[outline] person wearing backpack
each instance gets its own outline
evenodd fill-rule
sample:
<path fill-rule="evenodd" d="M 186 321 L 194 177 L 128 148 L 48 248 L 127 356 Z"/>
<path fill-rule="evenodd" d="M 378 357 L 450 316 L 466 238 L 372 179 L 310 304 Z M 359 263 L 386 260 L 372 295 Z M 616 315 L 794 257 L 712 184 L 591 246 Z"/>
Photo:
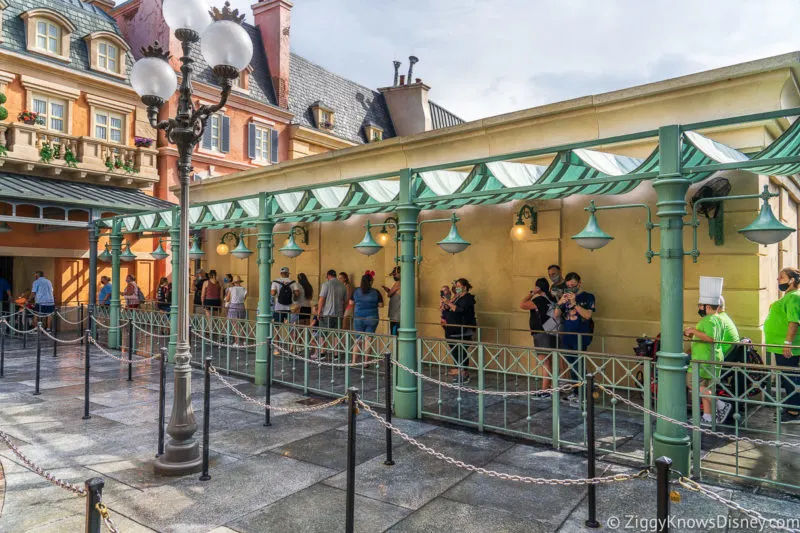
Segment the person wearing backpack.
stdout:
<path fill-rule="evenodd" d="M 552 363 L 549 352 L 556 347 L 556 336 L 561 322 L 555 316 L 556 305 L 550 293 L 550 286 L 548 280 L 542 277 L 537 279 L 533 288 L 520 304 L 521 309 L 529 311 L 529 329 L 533 338 L 533 344 L 537 351 L 537 357 L 545 373 L 542 379 L 542 385 L 545 390 L 551 388 Z M 534 396 L 534 399 L 547 400 L 551 398 L 550 393 Z"/>
<path fill-rule="evenodd" d="M 290 317 L 290 311 L 293 303 L 300 295 L 301 288 L 299 284 L 290 278 L 290 269 L 285 266 L 280 269 L 280 277 L 272 282 L 271 287 L 271 294 L 274 298 L 273 321 L 277 323 L 287 322 Z"/>
<path fill-rule="evenodd" d="M 583 290 L 580 274 L 571 272 L 566 275 L 564 292 L 559 300 L 555 315 L 561 320 L 560 331 L 560 347 L 564 354 L 564 359 L 568 364 L 571 378 L 577 383 L 584 380 L 584 366 L 582 356 L 568 353 L 572 352 L 587 351 L 592 339 L 594 331 L 593 313 L 596 309 L 596 301 L 594 295 Z M 567 397 L 570 407 L 581 407 L 580 396 L 574 391 Z"/>

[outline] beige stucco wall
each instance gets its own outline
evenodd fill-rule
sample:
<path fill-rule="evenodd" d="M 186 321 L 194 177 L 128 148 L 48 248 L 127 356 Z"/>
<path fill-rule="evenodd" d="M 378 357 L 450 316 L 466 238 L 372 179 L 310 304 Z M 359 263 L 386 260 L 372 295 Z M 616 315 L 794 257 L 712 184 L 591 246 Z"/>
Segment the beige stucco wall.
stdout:
<path fill-rule="evenodd" d="M 798 55 L 792 54 L 609 94 L 583 98 L 478 121 L 451 128 L 286 162 L 271 168 L 206 181 L 192 189 L 193 198 L 202 201 L 230 198 L 234 178 L 237 195 L 269 191 L 448 162 L 453 162 L 647 130 L 674 123 L 687 123 L 778 109 L 797 99 L 794 70 L 800 66 Z M 592 253 L 579 247 L 569 237 L 584 228 L 589 197 L 577 196 L 560 201 L 531 202 L 539 212 L 539 233 L 519 243 L 508 235 L 520 203 L 458 209 L 460 235 L 474 244 L 464 253 L 449 257 L 434 244 L 447 233 L 447 224 L 424 226 L 423 261 L 419 269 L 418 318 L 422 335 L 439 335 L 437 304 L 440 285 L 457 277 L 467 277 L 476 288 L 480 324 L 491 341 L 529 344 L 526 313 L 518 310 L 520 300 L 550 263 L 560 263 L 565 272 L 575 270 L 583 276 L 585 288 L 597 295 L 597 342 L 592 348 L 631 354 L 633 339 L 598 338 L 607 335 L 657 334 L 660 302 L 659 258 L 647 265 L 645 258 L 646 238 L 644 209 L 598 212 L 599 225 L 616 239 L 605 248 Z M 724 276 L 728 310 L 744 334 L 760 340 L 759 327 L 771 301 L 778 297 L 774 279 L 779 266 L 797 265 L 798 243 L 795 235 L 779 246 L 759 247 L 740 236 L 736 231 L 753 220 L 758 210 L 758 200 L 730 202 L 725 206 L 725 245 L 717 248 L 709 238 L 705 219 L 698 230 L 701 254 L 697 265 L 687 256 L 685 264 L 685 319 L 694 322 L 699 275 Z M 379 282 L 387 281 L 394 254 L 391 247 L 368 259 L 351 248 L 363 237 L 365 217 L 355 217 L 344 222 L 311 224 L 308 251 L 292 262 L 277 254 L 274 275 L 282 264 L 307 273 L 316 286 L 320 273 L 332 267 L 359 276 L 366 269 L 376 270 Z M 771 120 L 704 131 L 710 137 L 744 151 L 754 151 L 768 144 L 786 127 L 788 122 Z M 785 189 L 773 205 L 785 222 L 797 225 L 798 189 L 793 179 L 773 180 L 774 190 Z M 625 195 L 594 198 L 599 205 L 645 201 L 655 211 L 655 194 L 649 182 Z M 732 194 L 756 193 L 770 179 L 743 172 L 725 172 L 733 185 Z M 596 148 L 616 153 L 644 157 L 655 147 L 653 139 Z M 256 296 L 257 277 L 253 257 L 246 267 L 252 297 Z M 450 213 L 425 211 L 420 218 L 440 218 Z M 691 249 L 691 228 L 686 227 L 684 247 Z M 659 249 L 659 231 L 653 230 L 653 249 Z M 210 256 L 207 264 L 238 260 L 227 258 L 218 260 Z M 371 222 L 383 222 L 384 216 L 374 215 Z M 530 161 L 547 164 L 547 158 Z M 247 245 L 256 250 L 253 237 Z"/>

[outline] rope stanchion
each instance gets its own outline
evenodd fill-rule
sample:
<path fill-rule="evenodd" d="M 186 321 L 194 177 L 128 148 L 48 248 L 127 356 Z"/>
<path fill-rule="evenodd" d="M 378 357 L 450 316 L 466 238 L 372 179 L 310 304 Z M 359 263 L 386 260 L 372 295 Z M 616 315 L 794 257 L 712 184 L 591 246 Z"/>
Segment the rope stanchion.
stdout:
<path fill-rule="evenodd" d="M 16 447 L 11 440 L 11 436 L 0 430 L 0 438 L 12 452 L 15 455 L 21 460 L 25 467 L 42 477 L 51 483 L 59 487 L 67 490 L 81 496 L 85 496 L 86 492 L 84 488 L 64 480 L 59 479 L 54 475 L 35 464 Z"/>
<path fill-rule="evenodd" d="M 130 321 L 126 321 L 122 323 L 117 326 L 113 326 L 105 324 L 96 318 L 92 317 L 93 322 L 97 325 L 101 326 L 102 328 L 110 330 L 115 329 L 121 329 L 127 326 Z"/>
<path fill-rule="evenodd" d="M 56 311 L 55 314 L 60 320 L 67 324 L 72 325 L 83 325 L 83 324 L 86 320 L 86 318 L 81 319 L 77 321 L 71 321 L 64 317 L 60 312 Z"/>
<path fill-rule="evenodd" d="M 36 328 L 37 332 L 36 341 L 36 354 L 35 377 L 35 390 L 33 395 L 41 395 L 40 388 L 41 362 L 41 341 L 42 337 L 41 332 L 41 328 Z"/>
<path fill-rule="evenodd" d="M 657 533 L 668 533 L 669 529 L 670 495 L 669 485 L 670 469 L 672 462 L 668 457 L 663 456 L 655 460 L 657 475 L 657 522 L 658 528 Z"/>
<path fill-rule="evenodd" d="M 472 465 L 446 455 L 421 443 L 402 431 L 394 425 L 390 424 L 367 404 L 359 400 L 358 405 L 381 424 L 389 429 L 403 440 L 424 452 L 451 465 L 476 473 L 510 481 L 515 481 L 528 484 L 562 486 L 581 486 L 605 484 L 628 481 L 636 479 L 643 479 L 648 476 L 649 470 L 644 469 L 634 474 L 618 474 L 589 478 L 576 478 L 556 479 L 529 477 L 499 472 Z"/>
<path fill-rule="evenodd" d="M 392 363 L 392 353 L 387 351 L 384 355 L 385 359 L 385 394 L 386 400 L 385 407 L 387 423 L 391 424 L 393 408 L 392 398 L 393 394 L 393 381 L 392 377 L 393 373 Z M 384 464 L 388 466 L 394 465 L 392 443 L 392 431 L 387 427 L 386 430 L 386 457 Z"/>
<path fill-rule="evenodd" d="M 357 435 L 356 430 L 359 398 L 358 389 L 352 386 L 348 391 L 347 397 L 348 409 L 348 435 L 347 448 L 346 471 L 346 510 L 345 533 L 354 533 L 355 482 L 356 454 L 356 441 Z"/>
<path fill-rule="evenodd" d="M 212 357 L 206 357 L 204 367 L 204 408 L 203 431 L 203 445 L 202 468 L 202 474 L 199 479 L 201 481 L 207 481 L 211 479 L 209 472 L 209 444 L 210 422 L 210 372 Z"/>
<path fill-rule="evenodd" d="M 587 387 L 586 394 L 587 446 L 587 478 L 591 479 L 596 476 L 596 456 L 595 423 L 594 374 L 590 373 L 586 375 L 586 383 Z M 597 518 L 597 509 L 596 486 L 592 484 L 587 487 L 588 513 L 588 517 L 584 523 L 587 528 L 598 529 L 601 525 Z"/>
<path fill-rule="evenodd" d="M 5 319 L 1 319 L 0 323 L 4 324 L 8 329 L 14 332 L 25 336 L 36 333 L 39 327 L 35 327 L 28 330 L 22 330 L 15 328 L 9 323 Z"/>
<path fill-rule="evenodd" d="M 87 420 L 91 418 L 90 411 L 90 374 L 91 342 L 90 344 L 91 336 L 91 329 L 86 329 L 84 334 L 86 341 L 84 344 L 85 354 L 84 353 L 85 361 L 84 369 L 85 371 L 85 376 L 84 407 L 84 414 L 82 418 L 83 420 Z"/>
<path fill-rule="evenodd" d="M 244 400 L 271 411 L 287 413 L 302 413 L 323 410 L 344 403 L 348 397 L 345 396 L 340 397 L 330 402 L 313 406 L 298 408 L 294 408 L 280 407 L 264 403 L 243 393 L 219 374 L 218 370 L 212 365 L 209 368 L 210 374 L 215 376 L 223 385 Z"/>
<path fill-rule="evenodd" d="M 704 434 L 724 439 L 733 442 L 748 442 L 754 444 L 788 448 L 800 448 L 800 442 L 791 442 L 768 440 L 739 436 L 696 426 L 690 423 L 680 421 L 654 411 L 638 404 L 620 395 L 601 385 L 596 385 L 597 388 L 613 398 L 629 406 L 658 419 L 666 421 L 692 431 L 697 431 Z"/>
<path fill-rule="evenodd" d="M 88 340 L 93 346 L 99 350 L 101 354 L 125 364 L 136 365 L 150 363 L 154 360 L 157 360 L 161 358 L 161 355 L 157 355 L 150 357 L 144 357 L 141 359 L 129 361 L 128 359 L 122 358 L 114 355 L 110 353 L 97 343 L 97 342 L 94 338 L 90 336 Z"/>
<path fill-rule="evenodd" d="M 159 407 L 158 420 L 159 424 L 158 433 L 158 447 L 156 459 L 164 454 L 165 436 L 165 404 L 166 400 L 165 396 L 166 392 L 166 361 L 168 357 L 168 348 L 161 348 L 160 372 L 159 377 Z"/>
<path fill-rule="evenodd" d="M 42 327 L 39 323 L 39 327 L 42 333 L 56 344 L 65 344 L 69 345 L 82 343 L 83 339 L 83 335 L 74 339 L 64 340 L 65 339 L 60 339 L 53 335 Z"/>

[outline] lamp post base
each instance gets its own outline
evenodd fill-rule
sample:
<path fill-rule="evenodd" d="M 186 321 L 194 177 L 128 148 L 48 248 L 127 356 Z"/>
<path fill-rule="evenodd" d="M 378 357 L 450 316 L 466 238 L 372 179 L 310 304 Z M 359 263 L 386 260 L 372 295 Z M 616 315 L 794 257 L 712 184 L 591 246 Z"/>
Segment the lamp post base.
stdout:
<path fill-rule="evenodd" d="M 157 458 L 154 463 L 154 470 L 157 475 L 166 476 L 180 476 L 197 473 L 202 470 L 202 458 L 200 452 L 199 441 L 193 439 L 184 443 L 177 443 L 171 440 L 166 443 L 164 455 Z"/>

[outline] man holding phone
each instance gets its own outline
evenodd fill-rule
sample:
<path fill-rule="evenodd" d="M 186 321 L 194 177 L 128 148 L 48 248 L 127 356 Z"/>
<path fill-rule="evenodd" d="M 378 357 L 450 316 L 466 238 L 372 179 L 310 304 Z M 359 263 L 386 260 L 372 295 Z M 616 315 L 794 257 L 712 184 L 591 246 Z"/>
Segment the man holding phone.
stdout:
<path fill-rule="evenodd" d="M 565 351 L 586 351 L 591 343 L 594 326 L 592 317 L 595 310 L 595 298 L 593 294 L 583 291 L 580 275 L 575 272 L 569 272 L 565 278 L 565 287 L 564 292 L 558 301 L 558 305 L 555 315 L 561 319 L 559 347 Z M 578 382 L 583 380 L 582 372 L 579 356 L 575 355 L 565 355 L 564 357 L 570 366 L 570 372 L 572 379 Z M 574 393 L 567 398 L 571 406 L 580 406 L 578 395 Z"/>

